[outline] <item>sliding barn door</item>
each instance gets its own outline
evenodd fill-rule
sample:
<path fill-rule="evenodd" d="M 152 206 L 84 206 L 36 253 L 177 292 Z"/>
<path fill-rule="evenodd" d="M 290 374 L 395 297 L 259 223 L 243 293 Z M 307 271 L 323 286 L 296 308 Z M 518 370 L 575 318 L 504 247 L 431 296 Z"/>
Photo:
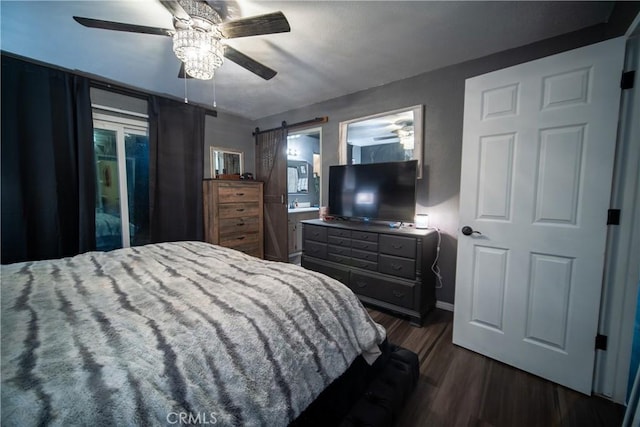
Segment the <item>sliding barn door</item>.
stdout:
<path fill-rule="evenodd" d="M 615 39 L 472 78 L 466 81 L 457 268 L 453 341 L 457 344 L 587 394 L 591 393 L 606 237 L 620 95 L 619 84 L 623 61 L 624 39 Z"/>
<path fill-rule="evenodd" d="M 256 179 L 264 182 L 264 253 L 265 259 L 275 261 L 288 262 L 288 221 L 286 173 L 287 169 L 287 132 L 284 128 L 272 131 L 261 133 L 256 136 Z"/>

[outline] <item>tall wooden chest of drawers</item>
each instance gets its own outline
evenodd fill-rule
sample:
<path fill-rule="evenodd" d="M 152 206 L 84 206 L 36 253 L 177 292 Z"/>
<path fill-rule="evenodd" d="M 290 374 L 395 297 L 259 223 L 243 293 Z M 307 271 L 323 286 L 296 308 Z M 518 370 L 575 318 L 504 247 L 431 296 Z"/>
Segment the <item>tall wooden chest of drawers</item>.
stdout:
<path fill-rule="evenodd" d="M 264 258 L 263 227 L 263 183 L 255 181 L 223 180 L 208 179 L 203 182 L 203 189 L 205 241 L 211 243 L 235 249 L 260 258 Z"/>

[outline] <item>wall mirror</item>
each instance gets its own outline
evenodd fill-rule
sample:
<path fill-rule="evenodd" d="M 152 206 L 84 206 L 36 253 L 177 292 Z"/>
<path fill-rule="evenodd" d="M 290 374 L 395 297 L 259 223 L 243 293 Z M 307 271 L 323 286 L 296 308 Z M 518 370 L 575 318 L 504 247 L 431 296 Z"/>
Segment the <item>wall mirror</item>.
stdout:
<path fill-rule="evenodd" d="M 236 174 L 240 175 L 243 173 L 244 161 L 244 152 L 232 149 L 219 147 L 210 147 L 210 153 L 211 177 L 214 178 L 223 175 Z"/>
<path fill-rule="evenodd" d="M 424 111 L 423 105 L 416 106 L 390 111 L 356 119 L 340 122 L 339 129 L 339 146 L 340 164 L 346 164 L 383 163 L 393 161 L 418 160 L 418 178 L 422 178 L 423 123 Z"/>

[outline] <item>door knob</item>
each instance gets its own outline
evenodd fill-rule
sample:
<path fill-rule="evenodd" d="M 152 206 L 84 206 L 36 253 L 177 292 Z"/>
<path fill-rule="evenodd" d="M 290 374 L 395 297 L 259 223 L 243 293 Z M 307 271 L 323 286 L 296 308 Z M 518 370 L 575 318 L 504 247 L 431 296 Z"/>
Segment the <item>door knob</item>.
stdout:
<path fill-rule="evenodd" d="M 469 226 L 463 226 L 461 230 L 462 234 L 466 235 L 464 236 L 469 236 L 473 234 L 477 234 L 481 235 L 482 233 L 476 230 L 474 230 Z"/>

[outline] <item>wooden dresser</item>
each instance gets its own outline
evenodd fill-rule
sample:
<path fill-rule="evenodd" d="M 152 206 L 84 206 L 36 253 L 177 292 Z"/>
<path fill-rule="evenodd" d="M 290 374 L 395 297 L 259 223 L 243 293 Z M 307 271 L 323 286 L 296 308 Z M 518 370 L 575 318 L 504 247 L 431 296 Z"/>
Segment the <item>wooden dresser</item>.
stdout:
<path fill-rule="evenodd" d="M 437 244 L 437 233 L 432 230 L 419 230 L 408 228 L 391 228 L 387 226 L 362 224 L 346 221 L 337 221 L 327 222 L 317 219 L 303 221 L 303 252 L 301 264 L 305 268 L 323 273 L 340 281 L 349 287 L 365 303 L 410 317 L 412 325 L 421 326 L 425 315 L 435 306 L 435 286 L 436 278 L 431 268 L 435 260 Z"/>
<path fill-rule="evenodd" d="M 223 180 L 209 179 L 203 181 L 203 189 L 205 241 L 211 243 L 235 249 L 260 258 L 264 258 L 263 227 L 263 183 L 255 181 Z"/>

